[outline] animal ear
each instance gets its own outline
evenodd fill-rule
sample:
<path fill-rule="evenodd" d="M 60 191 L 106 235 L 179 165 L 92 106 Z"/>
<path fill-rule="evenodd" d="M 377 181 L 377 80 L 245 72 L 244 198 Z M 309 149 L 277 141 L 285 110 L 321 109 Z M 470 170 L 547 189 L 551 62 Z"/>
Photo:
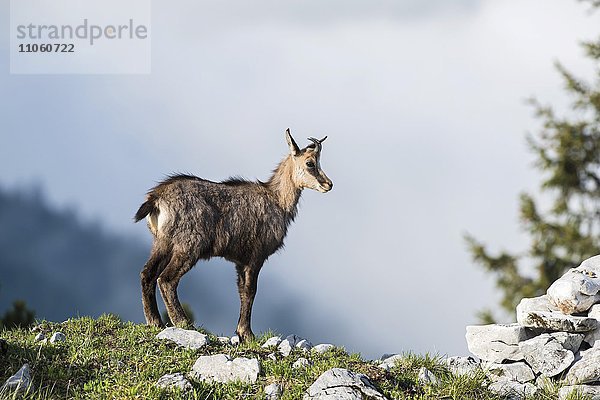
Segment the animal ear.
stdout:
<path fill-rule="evenodd" d="M 286 130 L 286 138 L 290 151 L 290 153 L 294 156 L 296 156 L 300 154 L 300 152 L 299 148 L 297 144 L 291 135 L 290 129 L 288 127 Z"/>

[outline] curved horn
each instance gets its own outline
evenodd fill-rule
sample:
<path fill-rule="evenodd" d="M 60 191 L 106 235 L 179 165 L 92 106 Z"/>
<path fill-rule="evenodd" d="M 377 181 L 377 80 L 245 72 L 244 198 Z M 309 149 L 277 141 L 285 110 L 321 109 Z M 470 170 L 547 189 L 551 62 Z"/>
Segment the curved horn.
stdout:
<path fill-rule="evenodd" d="M 327 136 L 324 137 L 324 138 L 320 140 L 313 137 L 310 137 L 307 139 L 313 142 L 315 146 L 315 150 L 318 152 L 320 152 L 322 148 L 321 144 L 326 138 L 327 140 Z"/>

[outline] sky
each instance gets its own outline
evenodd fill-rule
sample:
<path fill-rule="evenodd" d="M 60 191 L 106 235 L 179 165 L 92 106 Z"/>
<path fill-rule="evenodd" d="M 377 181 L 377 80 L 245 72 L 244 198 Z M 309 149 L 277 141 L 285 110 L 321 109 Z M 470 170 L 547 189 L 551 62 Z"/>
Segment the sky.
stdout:
<path fill-rule="evenodd" d="M 150 75 L 10 75 L 7 37 L 0 37 L 0 185 L 13 189 L 39 183 L 56 206 L 76 209 L 85 219 L 101 222 L 107 229 L 151 243 L 145 226 L 130 221 L 148 189 L 168 173 L 187 172 L 216 181 L 235 175 L 264 180 L 287 151 L 284 132 L 289 126 L 298 143 L 306 146 L 308 136 L 330 136 L 323 145 L 321 166 L 336 186 L 327 194 L 304 191 L 298 217 L 288 233 L 285 249 L 271 257 L 261 273 L 302 300 L 302 306 L 340 319 L 339 329 L 312 327 L 319 337 L 370 356 L 405 351 L 466 355 L 465 325 L 477 323 L 476 312 L 485 307 L 497 310 L 499 297 L 491 278 L 472 262 L 463 238 L 467 231 L 496 249 L 524 250 L 528 240 L 518 227 L 518 194 L 523 191 L 537 193 L 540 178 L 526 145 L 525 135 L 540 128 L 525 100 L 533 96 L 564 111 L 570 103 L 554 65 L 558 60 L 577 75 L 589 79 L 594 75 L 578 43 L 598 36 L 598 16 L 580 2 L 559 0 L 369 1 L 179 1 L 152 3 L 152 62 Z M 7 32 L 9 1 L 0 0 L 0 30 Z M 270 288 L 260 285 L 254 314 L 260 314 L 260 293 Z M 278 330 L 272 326 L 255 326 L 255 331 Z"/>

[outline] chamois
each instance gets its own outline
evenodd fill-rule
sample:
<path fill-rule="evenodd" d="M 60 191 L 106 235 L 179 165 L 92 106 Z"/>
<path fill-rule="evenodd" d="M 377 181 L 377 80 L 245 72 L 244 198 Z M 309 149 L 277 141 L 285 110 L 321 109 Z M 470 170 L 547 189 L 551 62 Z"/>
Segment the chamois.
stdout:
<path fill-rule="evenodd" d="M 221 257 L 236 264 L 237 282 L 240 299 L 240 314 L 236 331 L 242 342 L 254 338 L 251 328 L 251 311 L 256 292 L 259 273 L 266 259 L 283 246 L 288 227 L 297 214 L 297 205 L 303 189 L 308 188 L 324 193 L 332 189 L 333 183 L 320 168 L 321 143 L 328 137 L 322 139 L 308 138 L 313 143 L 300 150 L 287 128 L 286 138 L 290 154 L 281 161 L 267 182 L 254 182 L 233 178 L 217 183 L 189 175 L 172 175 L 150 190 L 135 216 L 135 222 L 147 217 L 148 227 L 154 237 L 151 254 L 141 273 L 142 301 L 147 325 L 163 326 L 157 305 L 156 294 L 157 282 L 171 322 L 176 326 L 185 327 L 190 325 L 178 298 L 177 287 L 182 276 L 190 270 L 199 260 Z"/>

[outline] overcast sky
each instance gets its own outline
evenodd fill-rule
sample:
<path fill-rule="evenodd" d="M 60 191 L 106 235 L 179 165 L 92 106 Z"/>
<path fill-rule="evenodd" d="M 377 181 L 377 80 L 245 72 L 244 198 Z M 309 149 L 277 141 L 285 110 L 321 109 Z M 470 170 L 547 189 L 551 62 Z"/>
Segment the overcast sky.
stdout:
<path fill-rule="evenodd" d="M 558 60 L 581 77 L 593 76 L 578 42 L 599 35 L 598 15 L 579 2 L 562 0 L 450 1 L 316 1 L 155 1 L 152 5 L 152 73 L 148 75 L 87 76 L 9 75 L 8 37 L 0 40 L 0 186 L 21 187 L 39 181 L 55 205 L 76 208 L 88 219 L 101 221 L 107 228 L 150 241 L 144 224 L 132 225 L 131 217 L 143 199 L 145 191 L 166 174 L 183 170 L 216 181 L 234 174 L 262 180 L 287 151 L 283 133 L 288 126 L 299 143 L 306 144 L 306 137 L 328 135 L 320 164 L 336 186 L 329 194 L 304 193 L 299 214 L 287 237 L 285 250 L 272 257 L 263 270 L 303 299 L 307 308 L 321 308 L 347 321 L 337 330 L 320 334 L 328 340 L 374 357 L 384 352 L 414 351 L 465 354 L 464 326 L 476 322 L 475 312 L 483 307 L 497 308 L 498 295 L 490 278 L 471 262 L 462 236 L 467 231 L 497 248 L 524 249 L 527 243 L 517 224 L 517 196 L 522 190 L 536 191 L 538 179 L 524 137 L 539 126 L 525 100 L 531 96 L 564 109 L 568 102 L 552 62 Z M 8 31 L 8 0 L 0 0 L 0 31 Z M 260 313 L 260 293 L 270 287 L 260 286 L 255 313 Z M 255 331 L 278 330 L 273 326 L 255 326 Z"/>

